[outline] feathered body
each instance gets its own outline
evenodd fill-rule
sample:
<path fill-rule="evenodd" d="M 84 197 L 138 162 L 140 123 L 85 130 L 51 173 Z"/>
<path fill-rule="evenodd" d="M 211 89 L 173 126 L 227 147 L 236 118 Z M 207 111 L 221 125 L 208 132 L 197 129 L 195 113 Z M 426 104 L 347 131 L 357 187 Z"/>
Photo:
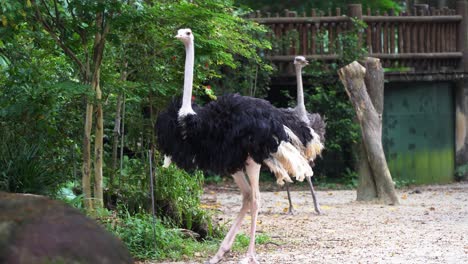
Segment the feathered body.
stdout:
<path fill-rule="evenodd" d="M 192 104 L 196 115 L 188 115 L 182 118 L 178 118 L 178 112 L 181 106 L 180 99 L 174 99 L 166 110 L 159 115 L 156 123 L 157 141 L 159 148 L 163 154 L 171 156 L 172 161 L 181 168 L 187 170 L 199 169 L 205 171 L 209 171 L 221 175 L 229 175 L 242 169 L 248 156 L 261 165 L 267 159 L 278 159 L 278 149 L 282 142 L 291 142 L 285 126 L 300 132 L 301 138 L 306 142 L 312 139 L 310 129 L 291 112 L 283 111 L 274 107 L 265 100 L 233 94 L 218 97 L 218 101 L 213 101 L 202 107 Z M 284 162 L 279 161 L 275 166 L 284 166 Z M 283 168 L 288 172 L 292 169 Z M 288 177 L 283 176 L 289 182 Z"/>
<path fill-rule="evenodd" d="M 297 56 L 294 60 L 294 64 L 296 69 L 297 87 L 297 104 L 295 108 L 281 109 L 285 113 L 291 114 L 307 125 L 307 133 L 302 130 L 297 130 L 294 126 L 287 132 L 294 147 L 300 151 L 302 156 L 309 161 L 310 166 L 314 168 L 315 160 L 318 156 L 320 156 L 324 148 L 325 134 L 325 122 L 318 113 L 308 113 L 305 107 L 304 100 L 304 96 L 302 78 L 302 68 L 309 64 L 305 57 L 301 56 Z M 310 188 L 314 204 L 315 210 L 319 215 L 321 213 L 311 179 L 313 175 L 311 174 L 306 176 Z M 286 187 L 288 196 L 289 206 L 289 213 L 293 214 L 293 207 L 289 190 L 288 185 Z"/>

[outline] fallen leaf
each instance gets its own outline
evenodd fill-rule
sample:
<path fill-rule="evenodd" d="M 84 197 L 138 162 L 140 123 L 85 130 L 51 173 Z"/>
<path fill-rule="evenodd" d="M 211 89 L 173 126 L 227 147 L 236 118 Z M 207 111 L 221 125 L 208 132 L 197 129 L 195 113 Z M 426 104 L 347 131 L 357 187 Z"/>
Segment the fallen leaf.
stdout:
<path fill-rule="evenodd" d="M 406 200 L 407 198 L 407 194 L 403 194 L 401 197 L 401 199 Z"/>

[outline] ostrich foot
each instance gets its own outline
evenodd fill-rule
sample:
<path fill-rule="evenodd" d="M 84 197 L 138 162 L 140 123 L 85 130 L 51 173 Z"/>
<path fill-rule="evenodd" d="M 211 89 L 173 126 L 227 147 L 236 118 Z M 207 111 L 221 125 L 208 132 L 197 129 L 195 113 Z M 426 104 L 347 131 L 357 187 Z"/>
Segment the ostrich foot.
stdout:
<path fill-rule="evenodd" d="M 317 214 L 318 215 L 322 215 L 322 212 L 319 207 L 315 207 L 315 211 Z"/>
<path fill-rule="evenodd" d="M 204 264 L 215 264 L 220 262 L 222 258 L 222 257 L 215 256 L 209 260 L 205 261 Z"/>
<path fill-rule="evenodd" d="M 289 208 L 287 214 L 290 215 L 295 215 L 295 211 L 292 206 L 290 207 Z"/>
<path fill-rule="evenodd" d="M 210 259 L 204 262 L 204 264 L 215 264 L 220 262 L 223 258 L 225 253 L 229 252 L 230 250 L 231 249 L 223 246 L 222 245 L 218 251 L 215 256 L 214 256 Z"/>
<path fill-rule="evenodd" d="M 258 260 L 256 260 L 255 256 L 251 255 L 249 255 L 245 257 L 239 261 L 239 264 L 259 264 Z"/>

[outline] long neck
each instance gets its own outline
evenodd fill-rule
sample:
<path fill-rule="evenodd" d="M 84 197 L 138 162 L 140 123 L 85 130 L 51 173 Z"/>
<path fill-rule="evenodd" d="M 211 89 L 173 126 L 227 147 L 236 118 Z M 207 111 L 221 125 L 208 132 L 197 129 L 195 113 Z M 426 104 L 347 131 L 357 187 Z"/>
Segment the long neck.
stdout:
<path fill-rule="evenodd" d="M 192 103 L 191 101 L 192 97 L 193 81 L 194 59 L 194 46 L 193 41 L 191 41 L 185 45 L 186 51 L 185 69 L 184 80 L 184 86 L 182 102 L 182 106 L 179 112 L 179 116 L 184 116 L 188 114 L 195 114 L 192 108 Z"/>
<path fill-rule="evenodd" d="M 307 113 L 305 108 L 304 99 L 303 85 L 302 78 L 302 67 L 300 66 L 296 66 L 296 70 L 297 88 L 297 103 L 296 110 L 301 118 L 307 118 Z"/>

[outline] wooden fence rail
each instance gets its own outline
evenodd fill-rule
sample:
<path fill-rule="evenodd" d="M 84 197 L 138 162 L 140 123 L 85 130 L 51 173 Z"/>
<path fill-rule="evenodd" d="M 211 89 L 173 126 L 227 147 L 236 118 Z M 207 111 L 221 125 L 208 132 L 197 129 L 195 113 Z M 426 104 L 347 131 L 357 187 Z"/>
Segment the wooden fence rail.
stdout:
<path fill-rule="evenodd" d="M 369 56 L 380 58 L 384 67 L 415 72 L 468 72 L 466 68 L 466 39 L 468 34 L 466 9 L 468 5 L 466 1 L 459 1 L 456 9 L 443 8 L 439 9 L 431 8 L 426 5 L 417 5 L 408 12 L 397 13 L 393 11 L 381 13 L 379 11 L 373 12 L 369 9 L 363 14 L 361 4 L 349 5 L 347 15 L 342 15 L 339 8 L 333 11 L 324 12 L 313 9 L 308 13 L 299 14 L 285 9 L 284 16 L 268 13 L 264 15 L 257 11 L 251 15 L 251 19 L 263 24 L 271 29 L 269 37 L 273 44 L 273 48 L 267 55 L 283 72 L 291 66 L 286 65 L 292 61 L 295 55 L 304 55 L 310 59 L 325 60 L 335 60 L 339 58 L 343 47 L 337 39 L 341 34 L 350 30 L 353 25 L 351 17 L 360 19 L 368 25 L 359 35 L 361 44 L 367 49 Z"/>

